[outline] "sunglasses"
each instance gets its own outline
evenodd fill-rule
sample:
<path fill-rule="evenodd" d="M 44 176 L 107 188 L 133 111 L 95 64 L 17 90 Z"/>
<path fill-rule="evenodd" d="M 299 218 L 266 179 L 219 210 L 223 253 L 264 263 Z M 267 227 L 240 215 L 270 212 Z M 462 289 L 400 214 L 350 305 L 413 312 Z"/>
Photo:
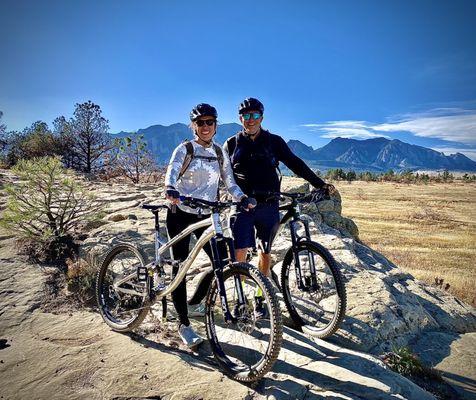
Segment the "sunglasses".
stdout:
<path fill-rule="evenodd" d="M 207 126 L 211 126 L 215 124 L 216 122 L 216 120 L 210 119 L 208 120 L 197 120 L 195 121 L 198 127 L 202 127 L 206 124 Z"/>
<path fill-rule="evenodd" d="M 246 113 L 242 114 L 244 120 L 247 121 L 251 119 L 256 120 L 260 119 L 262 116 L 262 114 L 258 112 L 253 112 L 255 113 Z"/>

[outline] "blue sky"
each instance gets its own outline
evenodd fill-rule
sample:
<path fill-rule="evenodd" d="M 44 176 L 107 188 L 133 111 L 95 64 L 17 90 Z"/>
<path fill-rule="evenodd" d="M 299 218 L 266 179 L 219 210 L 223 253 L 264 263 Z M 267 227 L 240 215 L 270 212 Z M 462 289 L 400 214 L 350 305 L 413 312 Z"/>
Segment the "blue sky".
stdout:
<path fill-rule="evenodd" d="M 318 148 L 337 136 L 359 138 L 383 136 L 450 152 L 461 151 L 476 160 L 476 1 L 239 1 L 40 1 L 3 0 L 0 4 L 0 109 L 8 129 L 22 129 L 38 119 L 50 123 L 59 115 L 71 116 L 76 102 L 91 100 L 100 105 L 110 122 L 111 132 L 130 131 L 156 124 L 186 122 L 191 107 L 198 102 L 209 102 L 218 108 L 220 122 L 237 122 L 237 105 L 246 96 L 261 98 L 266 108 L 264 126 L 288 139 L 294 138 Z"/>

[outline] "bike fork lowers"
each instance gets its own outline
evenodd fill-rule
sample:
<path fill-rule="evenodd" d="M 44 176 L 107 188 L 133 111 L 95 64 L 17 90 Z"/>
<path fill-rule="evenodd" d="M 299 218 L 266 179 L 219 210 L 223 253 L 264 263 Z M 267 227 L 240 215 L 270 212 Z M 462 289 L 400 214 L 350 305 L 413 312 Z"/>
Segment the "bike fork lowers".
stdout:
<path fill-rule="evenodd" d="M 217 239 L 213 237 L 210 241 L 212 250 L 213 260 L 213 268 L 216 280 L 218 286 L 222 309 L 223 311 L 225 322 L 230 323 L 237 321 L 232 315 L 229 308 L 227 299 L 226 290 L 224 285 L 223 268 L 223 263 L 222 258 L 218 250 Z M 238 303 L 240 305 L 245 304 L 244 295 L 243 293 L 242 282 L 239 276 L 235 276 L 234 280 Z M 227 243 L 231 259 L 234 260 L 234 251 L 232 239 L 227 238 L 223 238 L 220 240 L 225 240 Z"/>
<path fill-rule="evenodd" d="M 299 257 L 299 253 L 298 246 L 300 241 L 305 240 L 309 240 L 310 236 L 309 224 L 305 221 L 300 221 L 304 226 L 305 232 L 305 236 L 298 236 L 296 232 L 296 227 L 297 221 L 290 222 L 291 234 L 291 238 L 293 251 L 293 255 L 295 263 L 295 269 L 298 287 L 300 290 L 305 291 L 310 288 L 303 284 L 303 279 L 301 267 L 301 261 Z M 314 257 L 312 253 L 308 251 L 307 254 L 309 265 L 311 283 L 310 287 L 314 287 L 317 283 L 315 264 Z"/>

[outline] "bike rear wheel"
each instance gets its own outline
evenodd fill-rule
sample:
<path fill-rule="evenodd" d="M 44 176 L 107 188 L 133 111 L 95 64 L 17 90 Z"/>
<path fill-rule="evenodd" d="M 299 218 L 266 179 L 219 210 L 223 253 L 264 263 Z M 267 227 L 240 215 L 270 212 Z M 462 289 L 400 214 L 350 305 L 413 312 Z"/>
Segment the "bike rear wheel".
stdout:
<path fill-rule="evenodd" d="M 147 283 L 138 280 L 137 275 L 137 268 L 146 266 L 146 259 L 140 250 L 131 245 L 125 244 L 113 246 L 104 257 L 97 272 L 96 287 L 96 298 L 100 313 L 106 323 L 113 329 L 120 332 L 127 332 L 132 330 L 139 326 L 148 314 L 150 304 L 147 292 Z"/>
<path fill-rule="evenodd" d="M 235 318 L 235 322 L 226 322 L 216 281 L 213 282 L 208 293 L 206 303 L 206 325 L 209 342 L 216 359 L 226 374 L 237 381 L 250 382 L 258 380 L 270 370 L 278 356 L 281 347 L 282 337 L 282 320 L 278 302 L 274 288 L 269 279 L 260 273 L 254 266 L 244 263 L 235 263 L 224 269 L 223 274 L 225 288 L 229 310 Z M 255 298 L 258 293 L 258 287 L 262 293 L 262 304 L 266 311 L 265 315 L 258 319 L 254 311 Z M 237 299 L 236 280 L 237 276 L 241 282 L 245 299 L 245 304 L 239 307 Z"/>
<path fill-rule="evenodd" d="M 298 244 L 296 249 L 290 248 L 285 255 L 281 271 L 281 285 L 284 300 L 288 311 L 297 328 L 315 337 L 322 338 L 327 338 L 337 331 L 345 315 L 346 303 L 346 293 L 341 274 L 335 261 L 329 252 L 318 243 L 307 241 Z M 298 287 L 295 266 L 295 252 L 298 256 L 301 268 L 302 279 L 304 284 L 303 290 Z M 310 268 L 312 262 L 315 266 L 316 276 L 316 282 L 313 283 Z"/>

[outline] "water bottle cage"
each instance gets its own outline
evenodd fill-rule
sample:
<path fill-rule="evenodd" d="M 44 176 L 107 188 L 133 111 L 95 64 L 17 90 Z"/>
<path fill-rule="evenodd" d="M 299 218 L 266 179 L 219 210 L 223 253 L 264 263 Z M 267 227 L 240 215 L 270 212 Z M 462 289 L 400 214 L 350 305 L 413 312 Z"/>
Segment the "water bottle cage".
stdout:
<path fill-rule="evenodd" d="M 148 273 L 148 268 L 145 266 L 139 266 L 137 269 L 137 280 L 140 282 L 146 282 L 149 274 Z"/>

